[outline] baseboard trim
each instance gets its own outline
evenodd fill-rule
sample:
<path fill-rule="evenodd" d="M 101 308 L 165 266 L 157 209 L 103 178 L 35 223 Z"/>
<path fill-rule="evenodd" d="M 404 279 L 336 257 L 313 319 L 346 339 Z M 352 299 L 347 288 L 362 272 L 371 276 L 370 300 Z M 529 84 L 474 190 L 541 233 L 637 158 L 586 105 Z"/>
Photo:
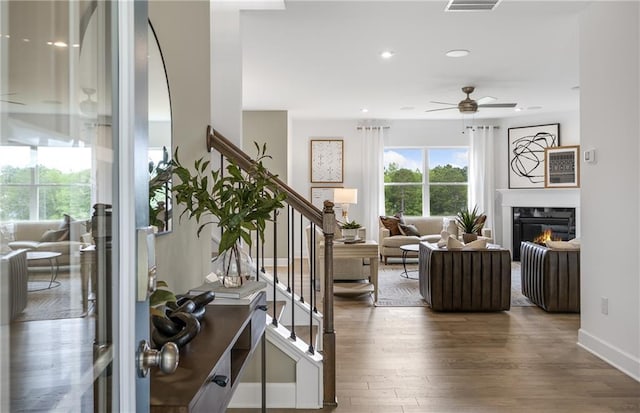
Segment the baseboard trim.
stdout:
<path fill-rule="evenodd" d="M 632 378 L 640 383 L 640 359 L 631 355 L 587 332 L 583 329 L 579 329 L 578 334 L 578 346 L 588 351 Z"/>
<path fill-rule="evenodd" d="M 267 394 L 266 403 L 268 408 L 296 408 L 296 387 L 295 383 L 267 383 L 266 388 Z M 228 408 L 261 408 L 261 383 L 251 383 L 239 382 Z"/>

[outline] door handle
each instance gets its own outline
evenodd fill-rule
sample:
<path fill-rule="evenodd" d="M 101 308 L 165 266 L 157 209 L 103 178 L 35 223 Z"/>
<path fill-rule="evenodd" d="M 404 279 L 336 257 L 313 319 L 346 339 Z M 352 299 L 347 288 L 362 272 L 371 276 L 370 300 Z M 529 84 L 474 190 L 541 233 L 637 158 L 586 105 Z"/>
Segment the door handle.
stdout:
<path fill-rule="evenodd" d="M 165 343 L 160 350 L 151 349 L 148 342 L 146 340 L 142 340 L 139 345 L 136 357 L 137 359 L 138 377 L 147 377 L 150 367 L 159 367 L 162 372 L 166 374 L 170 374 L 174 373 L 178 366 L 179 362 L 179 350 L 176 344 L 172 342 Z"/>

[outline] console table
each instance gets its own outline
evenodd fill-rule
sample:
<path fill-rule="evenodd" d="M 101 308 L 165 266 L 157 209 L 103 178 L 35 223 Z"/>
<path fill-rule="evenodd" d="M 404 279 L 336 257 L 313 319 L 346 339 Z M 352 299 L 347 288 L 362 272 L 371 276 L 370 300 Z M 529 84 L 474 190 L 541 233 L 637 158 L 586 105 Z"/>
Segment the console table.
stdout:
<path fill-rule="evenodd" d="M 374 240 L 365 240 L 367 241 L 356 243 L 349 243 L 333 242 L 333 258 L 357 258 L 370 259 L 370 283 L 341 283 L 340 286 L 334 285 L 334 293 L 354 293 L 361 294 L 367 292 L 373 292 L 373 303 L 376 304 L 378 300 L 378 259 L 379 255 L 377 242 Z M 318 258 L 321 264 L 321 275 L 324 271 L 323 267 L 324 261 L 324 241 L 319 245 L 318 254 Z M 322 279 L 321 286 L 321 296 L 324 296 L 324 282 Z"/>
<path fill-rule="evenodd" d="M 266 293 L 261 291 L 249 305 L 207 305 L 205 316 L 201 324 L 201 332 L 188 344 L 180 349 L 180 358 L 178 367 L 173 374 L 167 375 L 154 368 L 151 372 L 151 413 L 225 412 L 244 368 L 260 341 L 264 349 L 264 334 L 266 326 Z"/>

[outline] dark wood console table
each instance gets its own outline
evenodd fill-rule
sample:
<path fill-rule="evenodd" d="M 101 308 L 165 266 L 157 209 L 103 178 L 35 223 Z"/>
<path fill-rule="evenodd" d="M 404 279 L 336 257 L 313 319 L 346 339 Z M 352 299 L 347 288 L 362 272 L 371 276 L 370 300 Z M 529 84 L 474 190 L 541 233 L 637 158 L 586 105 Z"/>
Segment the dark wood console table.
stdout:
<path fill-rule="evenodd" d="M 266 293 L 261 291 L 249 305 L 208 305 L 200 333 L 188 344 L 180 350 L 179 366 L 174 374 L 167 375 L 154 368 L 151 373 L 151 413 L 221 412 L 225 411 L 236 387 L 244 367 L 253 352 L 261 340 L 264 348 L 263 338 L 266 326 Z"/>

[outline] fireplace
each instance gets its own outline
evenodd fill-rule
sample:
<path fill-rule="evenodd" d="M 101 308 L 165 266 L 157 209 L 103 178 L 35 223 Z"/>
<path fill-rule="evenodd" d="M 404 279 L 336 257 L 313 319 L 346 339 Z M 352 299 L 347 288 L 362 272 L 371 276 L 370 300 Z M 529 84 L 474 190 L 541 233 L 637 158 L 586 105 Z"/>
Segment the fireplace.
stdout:
<path fill-rule="evenodd" d="M 575 208 L 526 207 L 512 207 L 512 225 L 513 241 L 512 248 L 514 261 L 520 261 L 520 245 L 521 241 L 533 241 L 538 236 L 547 230 L 551 232 L 551 238 L 557 240 L 568 240 L 576 237 L 576 215 Z"/>

